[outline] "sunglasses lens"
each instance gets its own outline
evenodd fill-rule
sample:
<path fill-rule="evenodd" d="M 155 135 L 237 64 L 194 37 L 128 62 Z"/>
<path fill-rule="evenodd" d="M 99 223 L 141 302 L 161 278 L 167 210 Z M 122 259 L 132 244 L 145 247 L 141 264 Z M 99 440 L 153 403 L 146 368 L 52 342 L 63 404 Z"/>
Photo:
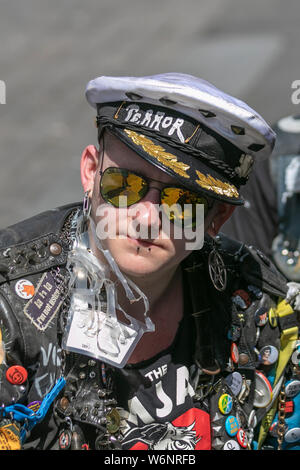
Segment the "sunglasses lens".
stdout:
<path fill-rule="evenodd" d="M 204 217 L 207 213 L 209 208 L 208 200 L 204 197 L 185 189 L 171 187 L 162 189 L 161 199 L 163 204 L 166 205 L 165 212 L 171 221 L 177 224 L 183 225 L 183 223 L 186 228 L 190 227 L 194 228 L 196 224 L 196 212 L 197 204 L 204 204 Z"/>
<path fill-rule="evenodd" d="M 105 201 L 111 204 L 115 207 L 120 208 L 128 207 L 142 200 L 148 190 L 148 183 L 144 178 L 128 170 L 119 168 L 108 168 L 102 173 L 100 184 L 100 189 L 101 195 Z M 209 208 L 209 203 L 208 199 L 198 194 L 182 188 L 176 187 L 166 187 L 161 190 L 161 201 L 163 209 L 165 213 L 171 222 L 178 224 L 182 226 L 194 228 L 196 224 L 197 204 L 204 204 L 204 217 L 207 213 Z"/>
<path fill-rule="evenodd" d="M 141 200 L 147 192 L 148 186 L 146 181 L 141 177 L 133 173 L 123 169 L 115 168 L 107 168 L 104 172 L 101 178 L 100 187 L 101 194 L 104 200 L 119 208 L 122 207 L 127 207 Z"/>

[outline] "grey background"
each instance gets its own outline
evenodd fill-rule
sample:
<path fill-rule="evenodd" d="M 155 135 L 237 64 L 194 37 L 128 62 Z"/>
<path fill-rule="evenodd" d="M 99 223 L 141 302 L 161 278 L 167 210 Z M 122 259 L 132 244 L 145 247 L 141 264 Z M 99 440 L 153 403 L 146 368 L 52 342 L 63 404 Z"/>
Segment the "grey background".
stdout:
<path fill-rule="evenodd" d="M 0 104 L 0 229 L 44 210 L 82 198 L 79 170 L 81 152 L 89 143 L 96 144 L 96 130 L 94 126 L 94 111 L 85 100 L 84 92 L 87 81 L 100 75 L 140 75 L 165 72 L 184 72 L 200 76 L 226 91 L 244 100 L 258 111 L 270 123 L 287 114 L 300 112 L 299 106 L 292 103 L 292 82 L 300 79 L 299 40 L 300 0 L 154 0 L 0 0 L 0 79 L 6 83 L 6 104 Z"/>

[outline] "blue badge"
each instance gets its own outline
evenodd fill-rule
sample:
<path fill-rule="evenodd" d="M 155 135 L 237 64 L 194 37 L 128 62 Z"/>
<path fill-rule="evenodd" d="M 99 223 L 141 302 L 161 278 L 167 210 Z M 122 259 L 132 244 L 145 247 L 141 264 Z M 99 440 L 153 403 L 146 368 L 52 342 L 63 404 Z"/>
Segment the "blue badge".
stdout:
<path fill-rule="evenodd" d="M 225 425 L 225 429 L 228 435 L 231 436 L 235 436 L 237 433 L 239 429 L 239 425 L 238 421 L 236 417 L 232 415 L 230 415 L 226 420 Z"/>

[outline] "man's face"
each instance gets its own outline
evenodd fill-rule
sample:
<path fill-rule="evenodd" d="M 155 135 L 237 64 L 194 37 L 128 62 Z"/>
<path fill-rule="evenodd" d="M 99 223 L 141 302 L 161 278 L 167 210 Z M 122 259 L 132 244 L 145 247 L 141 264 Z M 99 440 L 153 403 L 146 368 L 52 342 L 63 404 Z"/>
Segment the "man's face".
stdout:
<path fill-rule="evenodd" d="M 110 133 L 105 132 L 104 140 L 101 144 L 98 166 L 94 180 L 92 196 L 92 216 L 96 226 L 103 226 L 103 214 L 111 220 L 116 221 L 116 231 L 115 236 L 101 239 L 102 246 L 109 250 L 122 272 L 132 277 L 144 277 L 156 273 L 162 273 L 176 268 L 184 258 L 191 254 L 186 248 L 187 240 L 183 237 L 179 239 L 174 237 L 174 225 L 170 223 L 169 233 L 164 231 L 164 227 L 158 209 L 160 202 L 160 189 L 167 185 L 178 186 L 177 180 L 168 175 L 142 158 Z M 117 208 L 105 202 L 100 193 L 100 167 L 102 172 L 109 167 L 125 168 L 148 178 L 156 180 L 155 183 L 150 183 L 150 189 L 143 199 L 138 204 L 138 212 L 134 205 L 129 208 Z M 149 235 L 140 239 L 135 227 L 139 227 L 139 232 L 144 234 L 145 230 Z M 208 216 L 205 221 L 206 228 L 212 219 Z M 154 238 L 153 233 L 157 234 Z"/>

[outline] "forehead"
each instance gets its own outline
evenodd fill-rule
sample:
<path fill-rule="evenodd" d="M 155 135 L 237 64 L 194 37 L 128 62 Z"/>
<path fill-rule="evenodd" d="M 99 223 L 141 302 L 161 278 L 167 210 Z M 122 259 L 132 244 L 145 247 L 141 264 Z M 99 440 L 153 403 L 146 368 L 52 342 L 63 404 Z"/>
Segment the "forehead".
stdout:
<path fill-rule="evenodd" d="M 157 167 L 148 162 L 127 146 L 114 135 L 106 131 L 104 134 L 104 141 L 101 142 L 104 143 L 104 157 L 102 169 L 110 167 L 116 167 L 125 168 L 157 180 L 167 184 L 179 184 L 177 179 L 169 175 Z"/>

